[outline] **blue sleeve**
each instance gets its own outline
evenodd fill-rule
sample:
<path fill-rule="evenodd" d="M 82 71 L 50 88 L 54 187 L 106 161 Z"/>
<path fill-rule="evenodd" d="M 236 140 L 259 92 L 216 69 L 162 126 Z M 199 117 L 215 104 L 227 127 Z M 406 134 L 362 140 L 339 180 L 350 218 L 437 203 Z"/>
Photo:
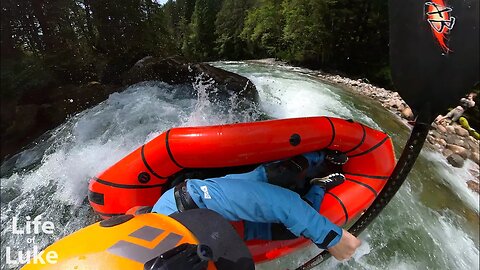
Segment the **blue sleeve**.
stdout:
<path fill-rule="evenodd" d="M 283 223 L 291 232 L 297 236 L 301 235 L 310 239 L 316 244 L 327 248 L 333 246 L 340 240 L 342 233 L 341 229 L 319 213 L 306 202 L 300 198 L 298 194 L 289 190 L 263 182 L 251 181 L 238 181 L 233 175 L 228 177 L 208 179 L 201 181 L 195 180 L 191 180 L 186 183 L 193 200 L 201 207 L 205 207 L 218 213 L 229 220 L 245 220 L 253 222 L 274 223 Z"/>
<path fill-rule="evenodd" d="M 289 208 L 285 213 L 279 213 L 278 217 L 283 217 L 282 223 L 293 233 L 298 236 L 302 235 L 312 240 L 316 244 L 323 249 L 331 247 L 335 245 L 339 242 L 342 235 L 342 229 L 328 220 L 328 219 L 318 213 L 313 207 L 319 201 L 314 201 L 312 206 L 308 205 L 307 203 L 299 198 L 297 194 L 295 194 L 298 198 L 290 201 Z M 287 214 L 287 216 L 283 215 Z"/>

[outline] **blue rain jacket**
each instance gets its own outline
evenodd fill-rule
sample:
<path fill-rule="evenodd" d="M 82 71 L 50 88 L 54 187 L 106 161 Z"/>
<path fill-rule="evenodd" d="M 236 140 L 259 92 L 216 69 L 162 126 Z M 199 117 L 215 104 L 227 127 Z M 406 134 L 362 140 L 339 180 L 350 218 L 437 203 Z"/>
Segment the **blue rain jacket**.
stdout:
<path fill-rule="evenodd" d="M 342 235 L 342 229 L 317 212 L 324 195 L 324 189 L 314 184 L 304 198 L 309 201 L 311 205 L 306 202 L 296 193 L 284 188 L 267 183 L 266 173 L 263 164 L 251 172 L 240 174 L 232 174 L 222 177 L 203 180 L 191 179 L 187 181 L 187 190 L 192 198 L 199 207 L 212 210 L 220 214 L 228 220 L 233 221 L 245 220 L 245 240 L 252 239 L 260 239 L 271 240 L 271 228 L 270 223 L 283 223 L 294 235 L 307 237 L 322 248 L 328 248 L 338 243 Z M 152 212 L 168 215 L 178 211 L 173 194 L 173 188 L 164 193 L 154 206 Z M 320 167 L 324 157 L 323 153 L 309 153 L 304 155 L 309 161 L 310 166 L 307 175 L 315 176 L 315 169 Z M 327 243 L 323 242 L 328 238 Z"/>

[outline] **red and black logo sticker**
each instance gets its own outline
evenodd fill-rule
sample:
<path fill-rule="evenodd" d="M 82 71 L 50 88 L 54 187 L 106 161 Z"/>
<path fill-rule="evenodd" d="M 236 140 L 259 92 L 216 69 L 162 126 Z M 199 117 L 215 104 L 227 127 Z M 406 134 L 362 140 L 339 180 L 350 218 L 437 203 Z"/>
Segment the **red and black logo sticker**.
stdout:
<path fill-rule="evenodd" d="M 425 12 L 426 18 L 432 30 L 434 36 L 441 48 L 444 53 L 448 53 L 452 51 L 447 45 L 448 41 L 448 37 L 455 24 L 456 18 L 451 15 L 453 9 L 447 6 L 443 0 L 433 0 L 425 3 Z"/>

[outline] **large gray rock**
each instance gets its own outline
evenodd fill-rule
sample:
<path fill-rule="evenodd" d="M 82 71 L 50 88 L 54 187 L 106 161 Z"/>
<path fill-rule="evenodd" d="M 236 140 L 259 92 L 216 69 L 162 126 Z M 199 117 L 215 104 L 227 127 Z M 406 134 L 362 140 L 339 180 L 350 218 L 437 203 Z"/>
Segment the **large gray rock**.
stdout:
<path fill-rule="evenodd" d="M 438 139 L 437 140 L 438 144 L 442 146 L 443 147 L 445 147 L 447 144 L 446 140 L 442 138 Z"/>
<path fill-rule="evenodd" d="M 447 157 L 447 161 L 453 166 L 459 168 L 463 167 L 464 163 L 464 159 L 460 156 L 457 154 L 453 153 Z"/>
<path fill-rule="evenodd" d="M 138 62 L 128 71 L 124 73 L 122 83 L 125 85 L 129 85 L 144 81 L 148 81 L 152 80 L 161 81 L 171 84 L 189 84 L 196 83 L 197 79 L 201 78 L 205 81 L 212 81 L 207 87 L 209 91 L 214 90 L 217 96 L 210 98 L 222 98 L 227 98 L 234 94 L 249 101 L 256 102 L 258 99 L 258 93 L 253 83 L 246 78 L 237 74 L 220 69 L 204 63 L 191 64 L 180 58 L 169 58 L 163 59 L 150 57 L 142 59 Z"/>
<path fill-rule="evenodd" d="M 129 70 L 122 75 L 123 79 L 121 84 L 126 85 L 131 85 L 140 82 L 153 80 L 162 81 L 171 84 L 180 84 L 189 83 L 193 81 L 195 75 L 189 68 L 189 64 L 181 59 L 173 58 L 162 59 L 150 57 L 147 57 L 140 60 Z"/>
<path fill-rule="evenodd" d="M 439 132 L 435 130 L 431 130 L 430 132 L 429 130 L 429 135 L 431 135 L 436 138 L 439 139 L 444 137 L 439 133 Z"/>
<path fill-rule="evenodd" d="M 468 139 L 464 141 L 469 145 L 469 146 L 472 151 L 474 151 L 478 152 L 480 147 L 478 141 L 477 141 L 474 139 L 476 141 L 470 140 L 472 139 Z M 471 137 L 469 138 L 473 138 L 474 137 Z"/>

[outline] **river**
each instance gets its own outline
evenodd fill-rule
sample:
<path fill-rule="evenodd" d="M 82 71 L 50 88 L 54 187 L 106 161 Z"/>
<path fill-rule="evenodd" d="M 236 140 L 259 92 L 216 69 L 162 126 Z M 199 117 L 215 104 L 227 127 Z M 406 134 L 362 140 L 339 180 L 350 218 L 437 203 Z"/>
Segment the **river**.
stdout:
<path fill-rule="evenodd" d="M 241 74 L 250 79 L 259 90 L 260 102 L 247 108 L 238 105 L 245 102 L 234 97 L 227 102 L 210 101 L 204 87 L 210 82 L 199 81 L 192 86 L 173 86 L 158 82 L 146 82 L 132 86 L 120 93 L 113 94 L 105 101 L 72 117 L 62 125 L 48 132 L 22 152 L 3 163 L 1 170 L 1 229 L 2 269 L 14 269 L 19 267 L 6 259 L 6 248 L 15 255 L 20 251 L 30 250 L 35 246 L 42 247 L 97 220 L 86 200 L 88 179 L 111 165 L 131 151 L 171 127 L 206 125 L 253 121 L 268 118 L 285 118 L 323 115 L 353 119 L 374 128 L 385 131 L 392 137 L 398 158 L 410 131 L 395 116 L 375 102 L 346 89 L 323 82 L 301 69 L 240 62 L 220 62 L 213 65 Z M 471 176 L 467 168 L 474 166 L 468 161 L 464 169 L 451 168 L 438 153 L 424 149 L 406 182 L 384 211 L 360 236 L 363 243 L 353 259 L 347 262 L 341 262 L 331 259 L 317 268 L 322 269 L 479 269 L 479 196 L 467 188 L 465 181 Z M 33 237 L 12 233 L 12 224 L 15 219 L 22 221 L 42 214 L 42 220 L 54 222 L 54 234 L 40 233 Z M 258 269 L 280 269 L 293 268 L 317 252 L 316 247 L 312 246 L 279 260 L 258 265 Z"/>

